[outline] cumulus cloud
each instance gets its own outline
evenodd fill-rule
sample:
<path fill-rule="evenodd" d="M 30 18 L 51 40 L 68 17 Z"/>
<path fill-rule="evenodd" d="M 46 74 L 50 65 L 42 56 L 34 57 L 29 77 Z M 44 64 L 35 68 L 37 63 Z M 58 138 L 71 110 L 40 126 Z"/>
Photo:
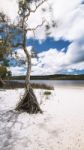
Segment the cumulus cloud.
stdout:
<path fill-rule="evenodd" d="M 45 3 L 36 13 L 31 15 L 29 19 L 29 26 L 36 26 L 36 25 L 41 23 L 42 18 L 44 18 L 46 21 L 47 24 L 48 22 L 51 26 L 49 33 L 52 33 L 48 36 L 54 37 L 55 40 L 59 40 L 60 38 L 72 41 L 72 40 L 76 40 L 80 38 L 84 35 L 84 10 L 84 5 L 81 4 L 82 0 L 64 0 L 59 0 L 53 1 L 55 0 L 49 0 L 48 3 L 49 5 L 48 5 Z M 45 29 L 42 25 L 42 27 L 37 29 L 35 33 L 36 36 L 35 37 L 40 40 L 40 39 L 42 40 L 46 38 L 45 31 Z M 54 28 L 52 28 L 52 22 L 50 21 L 55 21 L 56 23 L 56 27 Z M 45 13 L 42 13 L 41 9 L 42 7 L 46 8 L 46 9 Z M 52 8 L 50 12 L 50 6 Z M 33 18 L 36 18 L 36 21 L 35 19 Z M 33 21 L 35 20 L 35 22 Z"/>
<path fill-rule="evenodd" d="M 18 9 L 17 0 L 0 0 L 0 11 L 3 11 L 7 16 L 8 14 L 8 16 L 13 22 L 15 20 L 18 14 Z"/>
<path fill-rule="evenodd" d="M 73 73 L 74 70 L 84 70 L 84 41 L 83 39 L 79 39 L 81 40 L 75 41 L 69 45 L 66 54 L 63 50 L 63 49 L 59 51 L 56 49 L 49 49 L 49 50 L 45 52 L 45 51 L 38 54 L 37 57 L 38 58 L 33 58 L 32 61 L 32 73 L 30 74 L 35 75 L 43 75 L 59 73 L 65 73 L 63 72 Z M 24 70 L 24 72 L 22 68 L 18 69 L 20 67 L 14 67 L 14 68 L 13 70 L 13 66 L 12 69 L 13 75 L 15 75 L 17 71 L 17 74 L 21 75 L 23 71 L 23 74 L 27 73 L 26 72 L 26 66 Z M 18 52 L 18 56 L 23 59 L 25 60 L 26 59 L 25 56 L 24 51 L 21 49 L 16 52 Z M 32 48 L 28 48 L 29 50 Z"/>
<path fill-rule="evenodd" d="M 82 39 L 75 41 L 69 45 L 67 52 L 66 57 L 70 63 L 78 63 L 84 61 L 84 40 Z"/>
<path fill-rule="evenodd" d="M 39 53 L 38 55 L 38 59 L 32 59 L 33 66 L 32 69 L 32 74 L 45 74 L 62 73 L 64 70 L 68 72 L 72 72 L 74 69 L 83 70 L 84 68 L 84 22 L 84 5 L 82 4 L 83 0 L 49 0 L 48 3 L 44 3 L 44 5 L 40 8 L 36 12 L 35 14 L 31 14 L 28 21 L 28 27 L 34 27 L 41 23 L 43 18 L 45 18 L 46 22 L 50 23 L 51 27 L 49 32 L 50 34 L 49 36 L 54 38 L 56 41 L 60 39 L 68 40 L 72 43 L 68 46 L 66 54 L 63 50 L 58 51 L 57 49 L 51 49 L 46 52 Z M 15 0 L 0 0 L 0 11 L 2 11 L 2 10 L 7 14 L 9 15 L 12 20 L 16 20 L 15 19 L 17 15 L 18 8 L 17 1 Z M 35 38 L 41 41 L 46 39 L 45 28 L 43 25 L 42 27 L 37 29 L 35 33 Z M 52 28 L 51 21 L 52 21 L 55 20 L 57 26 L 54 28 Z M 33 37 L 33 34 L 29 32 L 27 35 L 28 38 Z M 47 10 L 43 13 L 42 14 L 42 10 L 43 6 Z M 20 52 L 19 50 L 19 55 L 23 57 L 22 51 Z M 50 5 L 52 9 L 51 13 L 50 11 Z M 19 74 L 21 70 L 20 69 Z"/>
<path fill-rule="evenodd" d="M 59 40 L 59 38 L 68 39 L 66 40 L 71 40 L 71 41 L 79 38 L 84 35 L 84 10 L 84 5 L 81 4 L 83 0 L 54 0 L 50 0 L 46 2 L 33 14 L 32 12 L 28 20 L 28 26 L 30 27 L 34 27 L 41 23 L 43 18 L 46 21 L 44 22 L 49 23 L 54 20 L 56 21 L 57 27 L 53 29 L 52 27 L 50 30 L 51 34 L 49 35 L 55 38 L 57 40 Z M 16 17 L 17 19 L 18 13 L 18 5 L 17 0 L 0 0 L 0 12 L 1 10 L 4 11 L 11 19 L 15 20 Z M 45 29 L 42 25 L 42 27 L 37 29 L 36 32 L 36 36 L 34 36 L 38 39 L 42 39 L 41 40 L 46 38 L 45 31 Z M 31 33 L 29 33 L 28 36 L 29 37 L 33 36 L 33 34 Z M 43 14 L 42 9 L 43 8 L 47 9 L 46 10 Z M 52 9 L 51 9 L 52 11 L 50 13 L 50 5 Z"/>
<path fill-rule="evenodd" d="M 76 69 L 76 70 L 78 69 L 79 70 L 83 70 L 84 68 L 84 40 L 79 40 L 81 41 L 76 41 L 70 44 L 66 53 L 63 50 L 59 51 L 56 49 L 51 49 L 46 52 L 39 53 L 38 56 L 38 60 L 35 66 L 33 66 L 32 71 L 33 74 L 50 74 L 59 73 L 63 73 L 64 71 L 69 73 Z"/>
<path fill-rule="evenodd" d="M 10 69 L 12 73 L 13 76 L 24 75 L 26 74 L 26 68 L 24 67 L 23 69 L 23 66 L 19 66 L 21 67 L 17 66 L 15 67 L 10 67 Z"/>

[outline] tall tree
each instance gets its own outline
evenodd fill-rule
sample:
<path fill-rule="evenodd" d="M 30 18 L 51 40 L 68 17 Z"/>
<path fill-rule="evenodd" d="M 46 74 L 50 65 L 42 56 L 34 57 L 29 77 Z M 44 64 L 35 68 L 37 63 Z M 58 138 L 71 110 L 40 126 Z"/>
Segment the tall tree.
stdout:
<path fill-rule="evenodd" d="M 37 10 L 46 0 L 42 0 L 38 2 L 38 0 L 19 0 L 19 22 L 18 27 L 19 25 L 19 31 L 21 28 L 22 34 L 22 43 L 20 43 L 20 45 L 24 51 L 25 55 L 26 55 L 27 65 L 27 72 L 25 81 L 26 89 L 25 87 L 25 92 L 24 96 L 18 104 L 16 108 L 16 110 L 21 111 L 25 111 L 29 113 L 33 113 L 42 112 L 42 110 L 41 110 L 36 98 L 36 97 L 31 86 L 30 82 L 31 66 L 31 56 L 28 51 L 26 47 L 26 43 L 27 33 L 29 31 L 33 31 L 33 32 L 38 28 L 43 25 L 44 21 L 41 21 L 43 22 L 39 25 L 38 25 L 34 28 L 28 28 L 27 23 L 29 18 L 31 14 L 36 12 Z M 35 7 L 32 11 L 31 5 L 30 4 L 34 2 L 35 3 Z"/>

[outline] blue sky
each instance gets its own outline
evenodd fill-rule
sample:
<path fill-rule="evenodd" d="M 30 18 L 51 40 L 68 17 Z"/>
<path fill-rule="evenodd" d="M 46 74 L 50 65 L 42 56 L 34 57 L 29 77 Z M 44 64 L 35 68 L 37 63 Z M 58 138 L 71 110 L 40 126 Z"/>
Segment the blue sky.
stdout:
<path fill-rule="evenodd" d="M 69 74 L 84 74 L 84 0 L 55 0 L 48 0 L 48 6 L 46 2 L 42 7 L 42 8 L 46 8 L 46 12 L 44 13 L 43 14 L 40 8 L 36 13 L 31 15 L 28 20 L 28 27 L 35 27 L 42 22 L 42 18 L 46 19 L 45 25 L 47 21 L 50 25 L 49 35 L 47 36 L 46 37 L 45 30 L 45 26 L 41 26 L 43 27 L 37 29 L 35 32 L 35 40 L 32 32 L 28 32 L 27 37 L 27 48 L 30 54 L 31 54 L 31 47 L 33 46 L 35 51 L 37 52 L 37 58 L 33 58 L 32 61 L 32 73 L 30 74 L 36 75 L 57 74 L 64 74 L 62 73 Z M 0 10 L 2 10 L 7 14 L 8 14 L 11 19 L 11 21 L 15 21 L 17 17 L 18 8 L 16 0 L 11 0 L 13 1 L 7 0 L 0 0 Z M 13 75 L 21 75 L 26 73 L 26 68 L 23 64 L 23 66 L 15 66 L 18 64 L 14 64 L 14 66 L 11 66 L 11 68 Z M 23 60 L 25 60 L 25 55 L 23 51 L 19 48 L 18 50 L 17 48 L 18 56 Z M 53 19 L 56 23 L 58 25 L 54 28 L 52 27 L 52 23 Z M 52 14 L 50 11 L 49 6 L 53 7 L 52 8 Z M 12 59 L 12 65 L 14 60 L 15 59 Z"/>
<path fill-rule="evenodd" d="M 53 39 L 55 38 L 47 37 L 45 40 L 40 43 L 39 40 L 35 39 L 28 39 L 27 42 L 27 46 L 33 46 L 35 51 L 38 53 L 39 53 L 43 51 L 47 51 L 47 50 L 52 48 L 53 50 L 54 48 L 58 49 L 59 52 L 61 49 L 64 49 L 65 53 L 66 52 L 68 47 L 71 42 L 67 41 L 61 39 L 57 41 L 55 40 Z"/>

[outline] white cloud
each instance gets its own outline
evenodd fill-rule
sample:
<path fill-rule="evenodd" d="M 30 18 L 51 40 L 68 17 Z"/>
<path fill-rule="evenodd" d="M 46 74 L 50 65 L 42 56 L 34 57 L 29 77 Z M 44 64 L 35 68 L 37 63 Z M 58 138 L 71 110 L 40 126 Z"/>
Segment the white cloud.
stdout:
<path fill-rule="evenodd" d="M 78 41 L 76 41 L 70 44 L 66 53 L 62 50 L 60 52 L 56 49 L 51 49 L 46 52 L 39 53 L 38 56 L 38 63 L 32 68 L 33 74 L 47 74 L 62 73 L 63 71 L 70 72 L 71 70 L 73 71 L 74 69 L 83 70 L 84 68 L 84 40 L 80 40 L 80 42 Z"/>
<path fill-rule="evenodd" d="M 51 49 L 46 52 L 43 52 L 39 54 L 38 55 L 38 64 L 37 65 L 32 67 L 32 71 L 34 71 L 31 73 L 36 74 L 44 74 L 42 75 L 49 74 L 53 74 L 60 71 L 64 56 L 65 56 L 64 52 L 59 52 L 55 49 Z"/>
<path fill-rule="evenodd" d="M 66 57 L 69 63 L 76 63 L 84 61 L 84 40 L 82 39 L 75 41 L 69 45 L 66 55 Z"/>
<path fill-rule="evenodd" d="M 51 20 L 55 20 L 57 23 L 58 27 L 53 30 L 51 27 L 51 36 L 55 38 L 55 39 L 64 38 L 68 40 L 74 40 L 79 38 L 84 35 L 84 16 L 84 6 L 81 4 L 82 0 L 49 0 L 49 1 L 44 3 L 34 14 L 32 13 L 29 18 L 28 21 L 28 26 L 30 27 L 34 27 L 41 23 L 43 18 L 48 22 L 51 22 Z M 0 0 L 0 11 L 2 10 L 7 14 L 8 14 L 10 18 L 14 20 L 17 16 L 18 14 L 18 7 L 17 0 Z M 42 39 L 46 38 L 45 34 L 45 30 L 43 26 L 42 28 L 39 28 L 36 32 L 36 38 L 38 39 Z M 46 8 L 46 12 L 44 13 L 42 13 L 41 8 L 44 8 L 42 7 Z M 49 7 L 49 3 L 52 7 L 52 12 L 50 12 Z M 28 36 L 33 36 L 33 35 L 29 33 Z"/>
<path fill-rule="evenodd" d="M 51 20 L 55 20 L 57 24 L 57 27 L 53 29 L 52 27 L 50 30 L 51 34 L 49 35 L 52 37 L 56 40 L 63 39 L 69 40 L 73 42 L 69 45 L 69 46 L 66 53 L 62 50 L 60 52 L 56 49 L 51 49 L 46 52 L 41 52 L 43 53 L 38 54 L 38 60 L 34 59 L 33 58 L 32 62 L 34 65 L 32 69 L 32 73 L 35 74 L 51 74 L 56 73 L 63 72 L 63 70 L 67 70 L 69 72 L 75 69 L 81 70 L 84 69 L 84 39 L 84 5 L 83 5 L 80 3 L 84 0 L 49 0 L 48 3 L 51 4 L 52 8 L 52 13 L 49 12 L 49 5 L 45 3 L 42 7 L 44 6 L 47 10 L 46 12 L 42 14 L 41 9 L 41 8 L 34 14 L 31 15 L 29 19 L 28 26 L 30 27 L 34 27 L 41 23 L 42 22 L 42 18 L 44 18 L 49 22 L 51 22 Z M 5 13 L 9 14 L 10 18 L 14 19 L 17 15 L 18 6 L 17 5 L 16 0 L 0 0 L 0 11 L 3 10 L 4 10 Z M 42 27 L 36 30 L 35 35 L 36 33 L 35 37 L 40 40 L 44 40 L 46 38 L 44 25 Z M 33 34 L 29 32 L 28 34 L 28 38 L 33 36 Z M 22 56 L 24 56 L 21 51 L 21 53 L 18 54 Z"/>
<path fill-rule="evenodd" d="M 11 18 L 13 22 L 15 20 L 18 13 L 18 9 L 17 0 L 0 0 L 0 11 L 2 11 L 9 16 L 10 20 Z"/>
<path fill-rule="evenodd" d="M 84 46 L 83 41 L 80 41 L 78 45 L 78 42 L 74 42 L 70 44 L 66 53 L 62 50 L 60 52 L 56 49 L 49 49 L 48 51 L 39 53 L 37 58 L 33 58 L 32 61 L 32 73 L 30 74 L 37 75 L 43 75 L 59 73 L 63 73 L 65 71 L 69 73 L 73 72 L 74 68 L 76 70 L 84 70 Z M 20 67 L 11 67 L 12 73 L 13 75 L 17 74 L 15 75 L 21 75 L 26 73 L 26 66 L 24 70 L 23 68 L 25 67 L 22 66 Z M 22 50 L 18 50 L 19 57 L 25 60 L 26 59 L 25 56 L 24 52 Z"/>
<path fill-rule="evenodd" d="M 84 70 L 84 60 L 83 62 L 75 63 L 76 64 L 72 64 L 67 68 L 71 68 L 73 71 L 75 69 L 80 71 L 83 70 Z"/>
<path fill-rule="evenodd" d="M 26 58 L 26 56 L 24 50 L 20 48 L 20 49 L 15 50 L 17 51 L 17 57 L 23 60 L 27 59 Z M 27 49 L 28 52 L 31 56 L 31 52 L 32 46 L 28 46 Z"/>
<path fill-rule="evenodd" d="M 23 67 L 15 66 L 17 67 L 10 67 L 10 69 L 12 73 L 13 76 L 24 75 L 26 74 L 26 67 L 24 70 Z"/>
<path fill-rule="evenodd" d="M 69 40 L 76 40 L 82 37 L 83 35 L 84 37 L 84 18 L 83 20 L 84 16 L 84 12 L 83 9 L 84 11 L 84 6 L 79 5 L 79 6 L 70 12 L 67 12 L 67 15 L 66 13 L 62 21 L 60 19 L 57 31 L 57 33 L 55 36 L 54 33 L 52 34 L 55 38 L 57 36 L 59 38 L 63 38 Z"/>
<path fill-rule="evenodd" d="M 36 26 L 36 25 L 41 23 L 42 18 L 44 18 L 49 23 L 54 20 L 56 21 L 57 27 L 53 29 L 51 26 L 50 32 L 51 32 L 50 36 L 57 40 L 59 40 L 61 38 L 68 40 L 76 40 L 83 36 L 84 34 L 84 10 L 84 6 L 81 4 L 82 0 L 54 0 L 49 0 L 48 3 L 51 4 L 52 8 L 52 12 L 50 12 L 49 7 L 49 5 L 44 4 L 44 8 L 46 8 L 46 12 L 45 13 L 41 13 L 41 9 L 39 9 L 36 13 L 31 15 L 29 19 L 29 26 L 31 27 Z M 44 33 L 45 29 L 46 28 L 42 27 L 38 29 L 37 28 L 36 34 L 36 38 L 41 40 L 46 38 L 45 31 Z"/>
<path fill-rule="evenodd" d="M 57 1 L 52 0 L 53 4 L 52 6 L 53 14 L 52 20 L 54 19 L 56 21 L 57 25 L 58 26 L 54 29 L 51 28 L 51 36 L 55 38 L 56 40 L 60 40 L 58 39 L 61 38 L 69 40 L 74 40 L 79 38 L 83 35 L 84 35 L 83 29 L 84 27 L 84 13 L 83 9 L 84 11 L 84 6 L 82 5 L 80 0 L 73 0 L 75 1 L 71 0 L 70 1 L 68 0 L 55 0 Z"/>

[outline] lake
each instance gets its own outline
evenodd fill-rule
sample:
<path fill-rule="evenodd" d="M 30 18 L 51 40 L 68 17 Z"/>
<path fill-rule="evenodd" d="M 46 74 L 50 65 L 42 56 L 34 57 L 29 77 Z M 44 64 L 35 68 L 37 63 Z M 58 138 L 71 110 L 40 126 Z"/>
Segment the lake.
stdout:
<path fill-rule="evenodd" d="M 73 87 L 84 87 L 84 80 L 31 80 L 31 83 L 42 84 L 44 84 L 57 87 L 70 87 L 68 86 Z M 14 81 L 18 82 L 23 83 L 26 81 L 24 80 L 10 80 L 10 82 Z"/>
<path fill-rule="evenodd" d="M 84 87 L 84 80 L 31 80 L 31 84 L 32 83 L 45 84 L 53 86 L 73 86 L 80 87 Z"/>

